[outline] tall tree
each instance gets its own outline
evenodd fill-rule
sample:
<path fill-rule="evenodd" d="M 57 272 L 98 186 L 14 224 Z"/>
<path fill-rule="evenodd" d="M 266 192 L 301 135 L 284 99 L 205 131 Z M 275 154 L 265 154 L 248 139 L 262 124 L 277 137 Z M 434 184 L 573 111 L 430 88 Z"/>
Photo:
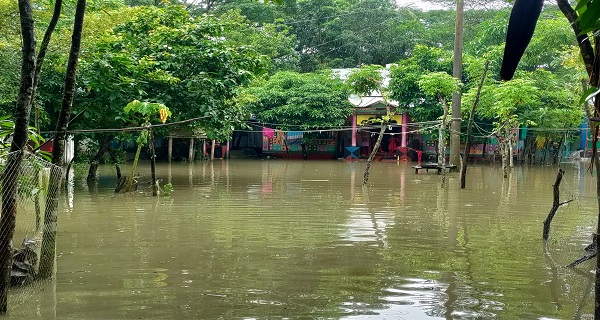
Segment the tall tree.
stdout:
<path fill-rule="evenodd" d="M 288 72 L 275 73 L 268 81 L 258 81 L 246 90 L 242 100 L 248 112 L 255 114 L 259 121 L 278 124 L 278 128 L 285 129 L 299 128 L 304 129 L 315 129 L 342 126 L 352 111 L 351 106 L 347 99 L 350 92 L 348 87 L 340 80 L 325 72 L 319 73 L 306 73 Z"/>
<path fill-rule="evenodd" d="M 28 0 L 19 0 L 19 13 L 21 25 L 22 45 L 22 58 L 20 86 L 14 113 L 15 121 L 15 127 L 11 149 L 2 178 L 2 212 L 0 216 L 0 262 L 1 266 L 0 275 L 0 313 L 7 313 L 8 292 L 10 284 L 10 274 L 12 267 L 13 256 L 12 240 L 14 232 L 17 210 L 17 192 L 18 176 L 24 151 L 28 140 L 28 126 L 31 108 L 31 98 L 34 82 L 34 77 L 36 61 L 35 51 L 36 47 L 36 42 L 31 2 Z"/>
<path fill-rule="evenodd" d="M 568 0 L 556 0 L 561 11 L 570 23 L 578 43 L 586 70 L 588 74 L 590 85 L 597 88 L 600 83 L 600 66 L 598 62 L 600 59 L 600 36 L 598 36 L 600 14 L 598 10 L 600 5 L 600 1 L 595 1 L 579 0 L 576 8 L 579 12 L 575 11 Z M 598 219 L 594 241 L 596 244 L 600 243 L 600 161 L 597 154 L 597 138 L 600 130 L 597 122 L 595 121 L 593 131 L 593 162 L 596 167 L 596 183 L 598 203 Z M 600 319 L 600 272 L 596 272 L 595 287 L 595 319 Z M 600 117 L 600 97 L 596 96 L 594 99 L 594 108 L 593 117 Z M 596 270 L 600 270 L 600 255 L 597 255 L 596 264 Z M 593 47 L 590 38 L 593 38 L 595 47 Z"/>
<path fill-rule="evenodd" d="M 461 108 L 461 93 L 457 89 L 452 95 L 452 108 L 450 153 L 450 164 L 457 166 L 460 164 L 460 145 L 461 117 L 459 116 Z M 464 0 L 456 0 L 455 34 L 453 58 L 453 77 L 457 79 L 462 79 L 462 64 L 463 44 L 464 40 L 463 36 L 464 22 Z"/>
<path fill-rule="evenodd" d="M 32 93 L 31 98 L 31 104 L 33 104 L 41 71 L 46 55 L 52 35 L 60 17 L 61 12 L 62 8 L 62 0 L 56 0 L 54 6 L 52 17 L 44 35 L 40 48 L 38 53 L 36 66 L 34 76 L 34 80 Z M 35 113 L 35 119 L 34 124 L 39 133 L 40 124 L 39 122 L 40 112 L 39 108 L 36 108 Z"/>
<path fill-rule="evenodd" d="M 86 5 L 86 0 L 78 0 L 76 8 L 72 38 L 71 46 L 66 73 L 62 104 L 54 137 L 54 146 L 52 154 L 52 163 L 61 168 L 64 164 L 64 151 L 68 128 L 75 91 L 76 77 L 77 67 L 79 59 Z M 49 193 L 46 206 L 44 222 L 44 228 L 41 251 L 39 276 L 42 278 L 47 278 L 51 277 L 54 269 L 54 264 L 56 248 L 56 236 L 58 201 L 59 188 L 61 184 L 62 176 L 62 170 L 51 170 Z"/>
<path fill-rule="evenodd" d="M 448 123 L 448 118 L 449 112 L 447 102 L 448 98 L 452 96 L 455 92 L 459 90 L 460 85 L 460 81 L 457 79 L 444 72 L 433 72 L 423 75 L 418 81 L 418 85 L 425 95 L 435 98 L 439 103 L 442 108 L 443 114 L 438 129 L 438 165 L 443 168 L 442 172 L 445 172 L 446 162 L 446 131 Z M 456 115 L 452 113 L 452 117 L 456 117 Z"/>
<path fill-rule="evenodd" d="M 203 130 L 212 138 L 224 139 L 229 136 L 233 127 L 246 119 L 240 106 L 232 102 L 241 87 L 248 84 L 255 76 L 265 73 L 266 58 L 251 47 L 239 43 L 241 29 L 249 26 L 238 20 L 205 16 L 194 18 L 181 6 L 142 7 L 112 30 L 105 32 L 95 47 L 85 52 L 82 58 L 82 93 L 79 97 L 80 107 L 88 107 L 77 125 L 95 128 L 122 126 L 124 116 L 122 107 L 132 100 L 154 101 L 168 105 L 173 114 L 174 121 L 203 117 L 192 125 Z M 235 31 L 236 38 L 229 39 L 230 31 Z"/>
<path fill-rule="evenodd" d="M 382 68 L 378 66 L 364 66 L 350 74 L 347 81 L 355 93 L 362 96 L 367 96 L 379 93 L 383 99 L 383 103 L 387 114 L 376 120 L 380 126 L 380 130 L 375 144 L 368 158 L 363 176 L 363 187 L 367 187 L 370 173 L 370 167 L 381 145 L 386 128 L 387 125 L 396 112 L 398 107 L 390 105 L 388 98 L 390 96 L 388 87 L 384 82 L 384 78 L 382 72 Z"/>

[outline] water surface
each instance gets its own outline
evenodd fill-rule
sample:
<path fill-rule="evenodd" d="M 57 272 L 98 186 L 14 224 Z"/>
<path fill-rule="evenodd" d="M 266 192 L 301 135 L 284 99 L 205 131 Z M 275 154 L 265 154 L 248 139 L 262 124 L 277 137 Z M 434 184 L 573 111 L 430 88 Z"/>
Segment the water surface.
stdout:
<path fill-rule="evenodd" d="M 583 255 L 596 221 L 594 180 L 582 167 L 568 165 L 561 187 L 561 198 L 576 200 L 559 211 L 552 226 L 550 243 L 546 253 L 541 238 L 542 224 L 551 206 L 556 167 L 517 167 L 509 179 L 503 180 L 499 166 L 470 166 L 466 190 L 459 190 L 457 173 L 447 175 L 445 186 L 434 172 L 415 174 L 407 163 L 373 163 L 369 190 L 361 189 L 364 163 L 335 161 L 232 160 L 191 164 L 158 164 L 157 175 L 165 182 L 171 182 L 175 189 L 170 197 L 150 197 L 145 183 L 133 194 L 114 194 L 114 168 L 102 166 L 98 183 L 88 187 L 83 170 L 76 175 L 72 194 L 61 197 L 56 280 L 43 286 L 30 298 L 11 307 L 10 319 L 486 319 L 589 319 L 593 310 L 592 261 L 570 270 L 563 266 Z M 149 167 L 140 167 L 141 180 L 147 179 Z"/>

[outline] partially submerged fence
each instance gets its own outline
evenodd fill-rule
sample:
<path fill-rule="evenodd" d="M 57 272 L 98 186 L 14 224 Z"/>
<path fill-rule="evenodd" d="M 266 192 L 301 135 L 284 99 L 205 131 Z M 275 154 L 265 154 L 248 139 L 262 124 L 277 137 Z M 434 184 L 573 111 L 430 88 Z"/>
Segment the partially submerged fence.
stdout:
<path fill-rule="evenodd" d="M 0 157 L 0 188 L 2 192 L 2 213 L 0 217 L 0 274 L 0 309 L 5 312 L 9 301 L 13 304 L 20 304 L 28 299 L 45 285 L 38 281 L 39 273 L 54 274 L 54 262 L 47 267 L 53 270 L 40 270 L 40 261 L 55 261 L 55 249 L 53 244 L 49 249 L 42 250 L 42 243 L 45 236 L 51 235 L 51 241 L 55 242 L 56 223 L 46 218 L 48 214 L 48 204 L 55 202 L 58 197 L 60 179 L 51 179 L 51 175 L 61 177 L 62 169 L 39 157 L 27 152 L 13 152 Z"/>

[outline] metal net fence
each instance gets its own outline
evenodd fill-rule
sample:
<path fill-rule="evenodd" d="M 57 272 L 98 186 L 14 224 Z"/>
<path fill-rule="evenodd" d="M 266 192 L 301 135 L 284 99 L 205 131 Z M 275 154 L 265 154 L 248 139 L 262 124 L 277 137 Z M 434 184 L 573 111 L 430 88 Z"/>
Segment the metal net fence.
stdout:
<path fill-rule="evenodd" d="M 56 220 L 47 218 L 56 215 L 56 202 L 58 198 L 60 179 L 63 169 L 31 153 L 19 151 L 0 156 L 0 187 L 2 191 L 2 222 L 0 226 L 0 244 L 12 258 L 10 277 L 10 285 L 0 283 L 0 302 L 12 306 L 21 304 L 29 299 L 47 284 L 39 279 L 54 275 Z M 40 277 L 44 272 L 44 260 L 52 262 L 45 265 L 52 270 L 45 272 L 46 276 Z M 49 247 L 45 238 L 49 238 L 52 243 Z M 13 165 L 16 161 L 20 158 L 20 165 Z M 8 241 L 9 252 L 3 239 Z M 14 219 L 6 218 L 14 214 Z M 3 252 L 0 260 L 5 260 Z"/>

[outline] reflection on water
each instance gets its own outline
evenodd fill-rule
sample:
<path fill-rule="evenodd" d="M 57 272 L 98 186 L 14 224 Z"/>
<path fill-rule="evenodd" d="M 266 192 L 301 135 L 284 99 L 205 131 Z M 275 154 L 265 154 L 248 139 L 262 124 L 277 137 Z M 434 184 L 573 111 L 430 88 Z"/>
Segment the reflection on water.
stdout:
<path fill-rule="evenodd" d="M 56 279 L 32 299 L 14 307 L 9 318 L 74 319 L 489 319 L 588 318 L 593 307 L 590 283 L 591 261 L 574 270 L 562 267 L 582 255 L 594 225 L 594 183 L 584 167 L 567 167 L 560 197 L 577 199 L 568 206 L 560 209 L 552 226 L 550 247 L 546 253 L 540 239 L 542 222 L 550 209 L 556 168 L 518 167 L 509 179 L 504 180 L 498 167 L 470 166 L 466 190 L 459 190 L 457 173 L 448 174 L 445 186 L 440 185 L 441 177 L 431 173 L 415 174 L 408 163 L 374 163 L 368 190 L 360 188 L 364 163 L 336 161 L 235 161 L 207 163 L 157 165 L 157 176 L 175 187 L 171 197 L 151 198 L 149 185 L 140 185 L 138 194 L 114 194 L 115 175 L 112 167 L 102 167 L 98 183 L 87 186 L 84 172 L 76 172 L 59 217 L 58 270 Z M 144 175 L 149 169 L 143 166 L 138 170 Z"/>

